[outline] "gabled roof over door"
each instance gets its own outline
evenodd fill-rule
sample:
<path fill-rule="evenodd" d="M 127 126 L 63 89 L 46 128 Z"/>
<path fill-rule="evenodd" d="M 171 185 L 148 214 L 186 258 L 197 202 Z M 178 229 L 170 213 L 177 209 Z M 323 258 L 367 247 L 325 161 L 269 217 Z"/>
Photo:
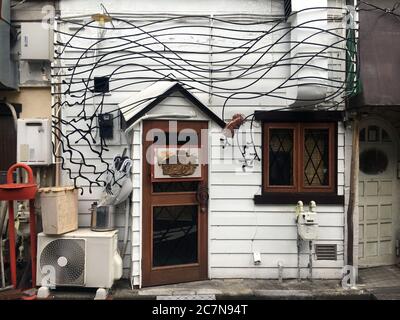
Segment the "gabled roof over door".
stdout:
<path fill-rule="evenodd" d="M 225 122 L 197 98 L 179 83 L 175 81 L 158 81 L 127 99 L 119 104 L 119 107 L 126 122 L 128 128 L 130 127 L 144 116 L 162 101 L 174 93 L 178 92 L 184 96 L 189 101 L 198 108 L 208 117 L 221 127 L 225 127 Z"/>

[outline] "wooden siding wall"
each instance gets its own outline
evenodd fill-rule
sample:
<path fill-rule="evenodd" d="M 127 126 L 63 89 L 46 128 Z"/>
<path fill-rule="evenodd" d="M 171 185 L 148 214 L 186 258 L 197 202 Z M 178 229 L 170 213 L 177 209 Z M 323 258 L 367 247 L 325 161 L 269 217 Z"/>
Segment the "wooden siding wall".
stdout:
<path fill-rule="evenodd" d="M 220 143 L 220 129 L 214 127 L 210 139 L 211 158 L 210 173 L 209 250 L 209 278 L 278 278 L 278 261 L 283 262 L 285 279 L 296 277 L 297 250 L 294 205 L 254 205 L 253 196 L 261 192 L 261 162 L 255 162 L 253 168 L 244 174 L 241 168 L 241 155 L 236 145 L 222 149 Z M 124 11 L 161 13 L 176 12 L 194 14 L 199 13 L 264 14 L 272 18 L 283 15 L 283 1 L 240 0 L 212 1 L 173 1 L 169 2 L 143 1 L 143 7 L 131 8 L 130 1 L 102 1 L 109 12 L 120 12 Z M 130 142 L 134 161 L 133 172 L 134 188 L 132 202 L 129 250 L 124 260 L 124 277 L 132 276 L 133 285 L 140 285 L 141 247 L 141 174 L 141 124 L 135 126 L 132 140 L 116 129 L 113 140 L 105 157 L 110 163 L 115 153 L 121 153 L 126 144 Z M 344 261 L 344 207 L 339 205 L 318 206 L 318 221 L 321 225 L 319 243 L 338 244 L 338 261 L 314 261 L 314 278 L 339 278 Z M 270 110 L 288 106 L 288 100 L 269 97 L 249 100 L 230 100 L 225 113 L 226 119 L 239 112 L 246 114 L 263 109 Z M 348 183 L 345 183 L 344 168 L 349 163 L 348 150 L 345 157 L 345 146 L 351 139 L 345 141 L 345 129 L 340 123 L 338 134 L 338 195 L 347 194 Z M 61 0 L 60 7 L 62 16 L 72 16 L 76 14 L 90 14 L 100 11 L 100 1 Z M 150 82 L 125 87 L 105 96 L 104 112 L 115 109 L 120 102 L 149 85 Z M 254 92 L 265 91 L 274 87 L 289 76 L 289 67 L 276 68 L 249 90 Z M 79 226 L 90 226 L 89 208 L 92 202 L 98 200 L 102 188 L 96 187 L 91 194 L 86 191 L 79 201 Z M 224 99 L 212 96 L 208 87 L 197 84 L 192 92 L 220 116 Z M 201 61 L 197 65 L 208 66 L 213 62 L 213 47 L 204 47 L 204 51 L 186 57 Z M 282 44 L 263 57 L 259 63 L 266 63 L 277 59 L 288 51 L 288 44 Z M 178 94 L 163 101 L 159 108 L 174 108 L 189 104 Z M 222 83 L 225 88 L 246 85 L 261 74 L 255 73 L 243 79 L 232 80 Z M 122 205 L 116 219 L 121 245 L 124 223 L 124 209 Z M 96 75 L 108 74 L 127 61 L 109 64 L 96 71 Z M 216 30 L 206 41 L 213 46 L 220 45 L 234 45 L 228 40 L 215 39 Z M 254 53 L 241 60 L 240 66 L 248 67 L 260 57 L 261 53 Z M 130 83 L 123 73 L 110 83 L 111 89 Z M 157 68 L 157 63 L 149 59 L 135 57 L 135 63 Z M 308 253 L 305 247 L 301 259 L 303 277 L 307 274 Z M 261 131 L 257 123 L 253 136 L 260 155 Z M 63 112 L 65 119 L 72 119 L 80 110 L 72 108 L 64 108 Z M 252 251 L 259 251 L 262 255 L 262 264 L 258 266 L 253 265 Z M 67 48 L 64 56 L 78 58 L 83 51 Z M 277 33 L 260 41 L 259 46 L 267 45 L 282 35 Z M 69 23 L 60 23 L 59 29 L 71 33 L 75 30 Z M 344 64 L 331 60 L 328 66 L 344 70 Z M 329 6 L 343 6 L 344 0 L 329 0 Z M 153 77 L 148 71 L 135 72 L 136 77 Z M 242 145 L 250 141 L 250 135 L 242 133 L 240 139 Z M 63 66 L 74 66 L 77 60 L 63 60 Z M 98 158 L 88 156 L 87 161 L 99 166 Z M 74 44 L 88 46 L 88 40 L 77 39 Z M 330 72 L 331 79 L 341 79 L 343 74 Z M 85 154 L 89 154 L 88 146 L 80 145 L 79 150 Z M 218 54 L 218 60 L 231 58 L 230 54 Z M 175 72 L 171 72 L 182 82 L 192 84 Z M 329 55 L 338 56 L 344 52 L 329 50 Z M 223 89 L 213 89 L 213 93 L 231 93 Z M 84 84 L 73 85 L 73 90 L 84 89 Z M 84 35 L 97 35 L 89 27 Z M 255 35 L 243 26 L 248 38 Z M 286 95 L 285 89 L 279 89 L 275 94 Z M 87 77 L 89 73 L 82 73 L 77 79 Z M 265 30 L 265 25 L 251 28 Z M 68 98 L 70 103 L 80 100 L 75 98 Z M 191 19 L 193 25 L 201 23 Z M 192 42 L 204 40 L 190 38 Z M 68 126 L 64 126 L 63 130 L 68 133 Z M 69 181 L 64 173 L 64 183 Z M 118 119 L 114 127 L 119 128 Z M 218 79 L 218 75 L 213 75 L 213 79 Z M 79 169 L 71 165 L 75 172 Z M 331 21 L 332 28 L 337 24 Z M 82 181 L 84 188 L 88 184 Z M 65 41 L 66 36 L 59 36 Z M 81 23 L 83 19 L 76 18 Z M 219 63 L 219 68 L 225 64 Z M 170 70 L 164 72 L 169 75 Z"/>

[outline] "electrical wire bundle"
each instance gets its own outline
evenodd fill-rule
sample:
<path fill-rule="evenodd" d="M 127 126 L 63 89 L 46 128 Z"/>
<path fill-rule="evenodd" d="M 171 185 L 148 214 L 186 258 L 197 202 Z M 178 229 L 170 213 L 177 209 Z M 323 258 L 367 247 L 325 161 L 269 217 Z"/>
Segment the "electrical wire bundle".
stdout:
<path fill-rule="evenodd" d="M 57 139 L 53 147 L 54 152 L 76 187 L 88 186 L 91 193 L 93 186 L 105 186 L 105 177 L 113 172 L 107 161 L 108 143 L 98 135 L 99 127 L 97 116 L 106 110 L 116 118 L 121 116 L 120 111 L 126 112 L 146 101 L 139 101 L 119 111 L 117 97 L 125 97 L 157 81 L 178 81 L 188 90 L 199 96 L 208 98 L 210 107 L 221 114 L 222 119 L 228 119 L 225 111 L 241 105 L 241 111 L 251 110 L 244 120 L 249 121 L 252 132 L 254 119 L 254 109 L 256 105 L 270 106 L 275 110 L 295 109 L 315 107 L 318 102 L 318 109 L 332 110 L 342 107 L 345 100 L 354 93 L 354 89 L 348 90 L 348 83 L 357 81 L 357 56 L 355 51 L 356 40 L 353 34 L 350 38 L 346 24 L 347 8 L 326 7 L 336 18 L 328 18 L 328 30 L 315 27 L 316 20 L 292 27 L 284 18 L 274 19 L 261 15 L 161 15 L 113 14 L 109 15 L 111 23 L 101 23 L 90 17 L 57 19 L 55 59 L 52 67 L 54 103 L 53 108 L 53 131 Z M 287 92 L 299 79 L 303 85 L 325 85 L 328 91 L 325 101 L 309 101 L 301 107 L 288 106 L 296 100 L 288 97 Z M 330 79 L 323 79 L 313 76 L 306 79 L 298 75 L 302 69 L 310 67 L 327 71 Z M 110 88 L 108 93 L 96 92 L 93 79 L 99 76 L 108 77 Z M 291 54 L 301 45 L 310 45 L 319 50 L 299 59 Z M 291 39 L 290 35 L 297 27 L 313 33 L 308 37 L 298 42 Z M 328 68 L 317 67 L 312 61 L 320 57 L 328 59 Z M 322 35 L 330 39 L 328 45 L 312 39 Z M 87 159 L 88 155 L 102 163 L 91 164 Z M 294 64 L 298 72 L 287 72 Z M 342 67 L 350 61 L 352 68 Z M 259 159 L 255 145 L 255 158 Z"/>

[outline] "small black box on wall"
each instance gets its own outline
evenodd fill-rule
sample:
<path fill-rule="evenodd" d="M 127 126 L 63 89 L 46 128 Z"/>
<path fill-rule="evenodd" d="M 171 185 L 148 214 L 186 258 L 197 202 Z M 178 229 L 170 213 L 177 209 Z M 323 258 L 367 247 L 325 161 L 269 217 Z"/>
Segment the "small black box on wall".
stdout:
<path fill-rule="evenodd" d="M 104 113 L 98 115 L 99 128 L 100 132 L 100 137 L 103 139 L 113 139 L 113 115 L 110 113 Z"/>
<path fill-rule="evenodd" d="M 109 92 L 109 77 L 94 77 L 94 92 L 99 93 L 105 93 Z"/>

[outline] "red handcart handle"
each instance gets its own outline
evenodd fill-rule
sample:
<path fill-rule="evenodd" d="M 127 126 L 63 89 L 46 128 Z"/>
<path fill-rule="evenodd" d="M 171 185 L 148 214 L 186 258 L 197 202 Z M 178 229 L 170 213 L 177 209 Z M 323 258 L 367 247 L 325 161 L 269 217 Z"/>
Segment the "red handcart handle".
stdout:
<path fill-rule="evenodd" d="M 17 168 L 21 168 L 28 172 L 28 182 L 29 184 L 33 184 L 35 183 L 33 175 L 33 172 L 30 166 L 27 165 L 22 163 L 16 163 L 9 168 L 7 172 L 7 184 L 13 184 L 13 173 Z"/>

